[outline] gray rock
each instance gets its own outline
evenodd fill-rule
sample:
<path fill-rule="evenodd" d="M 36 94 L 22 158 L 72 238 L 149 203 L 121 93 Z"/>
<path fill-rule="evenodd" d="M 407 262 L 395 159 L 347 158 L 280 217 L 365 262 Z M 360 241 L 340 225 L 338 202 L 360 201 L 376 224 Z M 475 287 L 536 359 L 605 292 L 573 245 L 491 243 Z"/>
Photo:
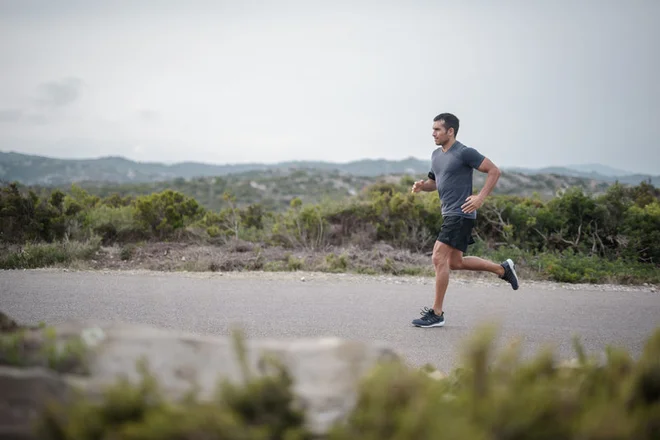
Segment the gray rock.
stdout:
<path fill-rule="evenodd" d="M 16 368 L 0 366 L 0 418 L 0 439 L 29 439 L 34 438 L 33 424 L 39 414 L 50 401 L 66 401 L 70 396 L 70 388 L 65 379 L 51 371 L 41 367 Z"/>
<path fill-rule="evenodd" d="M 82 338 L 88 348 L 85 358 L 86 374 L 57 374 L 41 368 L 21 371 L 15 368 L 3 368 L 0 372 L 0 390 L 6 385 L 15 391 L 24 385 L 26 392 L 25 409 L 22 414 L 35 414 L 43 397 L 56 397 L 61 400 L 67 395 L 68 389 L 63 383 L 76 384 L 90 396 L 98 396 L 104 387 L 115 383 L 120 375 L 135 383 L 141 379 L 137 366 L 143 359 L 168 396 L 175 399 L 182 397 L 194 387 L 198 390 L 200 399 L 212 398 L 219 380 L 224 378 L 236 383 L 244 380 L 231 337 L 201 335 L 132 324 L 81 322 L 69 322 L 55 326 L 58 346 L 62 346 L 73 338 Z M 357 394 L 357 385 L 366 372 L 380 362 L 401 360 L 387 347 L 378 343 L 365 343 L 334 338 L 284 340 L 245 339 L 247 362 L 254 374 L 258 374 L 258 365 L 263 355 L 275 356 L 288 370 L 294 381 L 293 392 L 305 407 L 310 430 L 320 435 L 353 408 Z M 28 418 L 17 416 L 11 419 L 0 419 L 0 429 L 15 429 Z M 17 395 L 2 392 L 0 396 L 0 408 L 6 408 Z M 37 390 L 39 384 L 46 385 L 47 395 Z"/>

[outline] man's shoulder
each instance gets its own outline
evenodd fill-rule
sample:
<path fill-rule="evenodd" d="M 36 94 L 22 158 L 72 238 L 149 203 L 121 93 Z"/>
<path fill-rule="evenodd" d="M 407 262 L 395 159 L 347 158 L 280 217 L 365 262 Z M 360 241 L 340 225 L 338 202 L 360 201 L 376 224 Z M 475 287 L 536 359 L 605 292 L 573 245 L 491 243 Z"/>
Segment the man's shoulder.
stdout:
<path fill-rule="evenodd" d="M 461 142 L 457 140 L 454 145 L 452 149 L 458 154 L 461 154 L 467 150 L 471 148 L 472 147 L 467 146 Z"/>
<path fill-rule="evenodd" d="M 466 154 L 469 155 L 478 154 L 476 155 L 481 154 L 475 147 L 472 147 L 464 144 L 457 141 L 454 147 L 457 154 L 462 156 Z"/>
<path fill-rule="evenodd" d="M 464 144 L 456 139 L 456 141 L 448 151 L 448 154 L 451 156 L 459 159 L 462 158 L 465 153 L 469 148 Z"/>
<path fill-rule="evenodd" d="M 486 158 L 483 154 L 474 147 L 467 146 L 461 143 L 459 149 L 457 149 L 457 155 L 462 161 L 468 165 L 473 168 L 478 168 L 482 162 Z"/>

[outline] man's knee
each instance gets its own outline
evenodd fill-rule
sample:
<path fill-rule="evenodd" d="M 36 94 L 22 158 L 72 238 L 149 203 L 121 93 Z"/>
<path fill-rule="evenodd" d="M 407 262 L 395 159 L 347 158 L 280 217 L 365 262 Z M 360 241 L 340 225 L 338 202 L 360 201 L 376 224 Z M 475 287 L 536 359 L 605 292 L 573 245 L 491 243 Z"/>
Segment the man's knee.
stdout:
<path fill-rule="evenodd" d="M 437 242 L 432 255 L 432 262 L 435 267 L 437 267 L 448 264 L 449 256 L 451 249 L 449 246 L 441 242 Z"/>
<path fill-rule="evenodd" d="M 434 253 L 432 257 L 432 262 L 435 267 L 438 267 L 447 264 L 447 260 L 446 256 L 444 256 Z"/>

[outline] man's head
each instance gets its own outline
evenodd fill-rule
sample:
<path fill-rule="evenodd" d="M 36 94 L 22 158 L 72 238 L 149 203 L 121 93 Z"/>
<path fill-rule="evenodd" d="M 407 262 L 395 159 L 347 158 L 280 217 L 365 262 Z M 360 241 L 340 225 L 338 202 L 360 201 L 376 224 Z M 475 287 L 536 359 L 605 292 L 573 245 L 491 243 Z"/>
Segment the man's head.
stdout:
<path fill-rule="evenodd" d="M 453 143 L 459 130 L 459 119 L 454 115 L 450 113 L 441 113 L 434 118 L 433 129 L 433 136 L 436 145 L 440 145 L 447 146 L 450 142 Z"/>

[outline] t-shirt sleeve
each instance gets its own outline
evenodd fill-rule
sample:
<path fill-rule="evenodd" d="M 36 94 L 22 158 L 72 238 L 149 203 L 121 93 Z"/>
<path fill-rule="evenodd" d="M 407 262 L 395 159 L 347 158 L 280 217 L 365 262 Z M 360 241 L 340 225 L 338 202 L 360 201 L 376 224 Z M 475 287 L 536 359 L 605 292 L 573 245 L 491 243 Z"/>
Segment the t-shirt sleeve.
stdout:
<path fill-rule="evenodd" d="M 429 171 L 428 175 L 429 179 L 436 181 L 436 177 L 433 171 L 431 171 L 433 170 Z"/>
<path fill-rule="evenodd" d="M 463 151 L 462 158 L 464 162 L 472 168 L 477 169 L 481 164 L 485 158 L 485 156 L 475 149 L 471 147 L 466 147 Z"/>

